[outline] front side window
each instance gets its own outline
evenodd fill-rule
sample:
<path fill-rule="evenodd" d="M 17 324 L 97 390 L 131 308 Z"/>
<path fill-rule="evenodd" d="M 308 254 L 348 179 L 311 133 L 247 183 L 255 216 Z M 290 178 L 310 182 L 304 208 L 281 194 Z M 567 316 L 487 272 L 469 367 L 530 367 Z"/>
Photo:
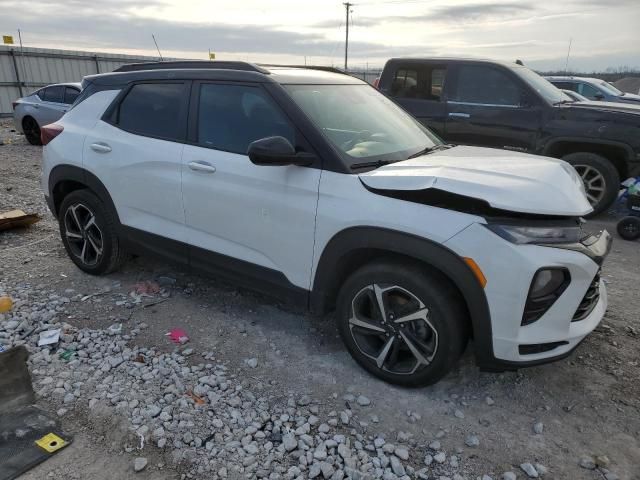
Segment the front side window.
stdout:
<path fill-rule="evenodd" d="M 457 90 L 449 99 L 459 102 L 477 104 L 508 106 L 519 106 L 521 102 L 521 91 L 517 84 L 505 73 L 495 68 L 482 65 L 461 65 L 458 72 Z"/>
<path fill-rule="evenodd" d="M 39 95 L 42 99 L 44 101 L 58 103 L 64 103 L 64 86 L 50 86 L 45 89 L 43 95 Z"/>
<path fill-rule="evenodd" d="M 130 132 L 146 136 L 170 140 L 179 140 L 181 136 L 181 111 L 184 100 L 184 85 L 180 83 L 152 83 L 150 84 L 136 84 L 129 91 L 118 107 L 115 123 L 121 128 Z"/>
<path fill-rule="evenodd" d="M 594 100 L 598 98 L 602 98 L 604 95 L 596 88 L 588 84 L 584 83 L 579 83 L 579 93 L 584 96 L 590 99 Z"/>
<path fill-rule="evenodd" d="M 280 136 L 289 140 L 291 144 L 295 146 L 295 129 L 268 94 L 260 87 L 237 85 L 211 84 L 202 84 L 200 88 L 197 131 L 198 135 L 197 142 L 202 146 L 235 153 L 246 154 L 249 146 L 253 142 L 260 139 L 273 136 Z"/>
<path fill-rule="evenodd" d="M 441 143 L 437 138 L 391 100 L 370 86 L 364 85 L 283 85 L 294 101 L 320 130 L 349 164 L 358 163 L 364 159 L 368 161 L 383 161 L 388 162 L 402 160 L 424 149 Z"/>

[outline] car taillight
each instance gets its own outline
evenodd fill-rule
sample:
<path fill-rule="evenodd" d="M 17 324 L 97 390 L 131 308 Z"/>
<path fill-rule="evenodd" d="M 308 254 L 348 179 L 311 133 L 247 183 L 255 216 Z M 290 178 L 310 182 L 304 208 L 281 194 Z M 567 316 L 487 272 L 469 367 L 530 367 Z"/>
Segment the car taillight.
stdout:
<path fill-rule="evenodd" d="M 373 85 L 373 87 L 377 89 L 379 88 L 380 77 L 378 77 L 374 80 Z"/>
<path fill-rule="evenodd" d="M 13 100 L 12 105 L 13 110 L 15 110 L 17 106 L 19 103 L 18 101 L 14 101 Z"/>
<path fill-rule="evenodd" d="M 55 123 L 49 124 L 41 127 L 41 142 L 43 146 L 49 143 L 60 134 L 64 130 L 64 126 Z"/>

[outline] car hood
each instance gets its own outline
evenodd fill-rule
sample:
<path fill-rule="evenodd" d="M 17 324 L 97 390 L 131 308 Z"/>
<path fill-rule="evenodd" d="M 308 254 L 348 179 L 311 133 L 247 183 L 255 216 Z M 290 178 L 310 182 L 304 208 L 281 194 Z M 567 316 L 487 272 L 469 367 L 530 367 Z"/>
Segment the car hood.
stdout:
<path fill-rule="evenodd" d="M 522 213 L 559 216 L 582 216 L 590 213 L 592 209 L 584 193 L 581 179 L 569 164 L 561 160 L 521 153 L 486 148 L 459 146 L 387 165 L 359 175 L 362 182 L 371 190 L 413 191 L 436 189 L 485 201 L 493 208 Z"/>
<path fill-rule="evenodd" d="M 582 102 L 578 102 L 566 104 L 567 108 L 574 108 L 594 110 L 609 112 L 616 112 L 638 114 L 640 115 L 640 103 L 607 102 L 597 101 L 584 101 Z"/>

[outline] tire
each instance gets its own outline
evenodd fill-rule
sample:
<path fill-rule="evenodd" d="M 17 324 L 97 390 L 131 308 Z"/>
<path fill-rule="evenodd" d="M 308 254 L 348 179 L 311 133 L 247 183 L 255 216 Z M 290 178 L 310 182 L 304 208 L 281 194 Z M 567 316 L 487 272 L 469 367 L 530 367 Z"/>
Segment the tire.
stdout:
<path fill-rule="evenodd" d="M 467 317 L 458 293 L 443 276 L 426 271 L 412 264 L 392 261 L 382 261 L 366 265 L 352 274 L 342 286 L 337 299 L 337 318 L 339 333 L 349 352 L 359 365 L 375 376 L 389 383 L 407 387 L 419 387 L 435 383 L 447 374 L 458 361 L 464 351 L 469 337 Z M 386 322 L 382 322 L 377 299 L 379 295 L 382 299 L 386 314 Z M 413 321 L 399 322 L 411 313 L 417 316 Z"/>
<path fill-rule="evenodd" d="M 62 202 L 58 215 L 60 232 L 64 246 L 71 260 L 84 272 L 94 275 L 101 275 L 109 273 L 117 269 L 121 264 L 124 258 L 124 253 L 117 234 L 117 216 L 93 193 L 89 190 L 84 189 L 74 191 L 67 195 Z"/>
<path fill-rule="evenodd" d="M 574 167 L 583 180 L 588 198 L 594 210 L 594 211 L 586 216 L 588 218 L 595 216 L 604 211 L 616 200 L 620 184 L 619 174 L 615 166 L 606 158 L 598 154 L 587 152 L 577 152 L 566 155 L 562 158 Z"/>
<path fill-rule="evenodd" d="M 628 240 L 635 240 L 640 238 L 640 218 L 631 216 L 627 216 L 618 222 L 617 227 L 617 232 L 623 239 Z"/>
<path fill-rule="evenodd" d="M 32 145 L 42 145 L 41 140 L 40 132 L 40 128 L 37 122 L 34 118 L 30 116 L 25 116 L 22 122 L 23 131 L 28 142 Z"/>

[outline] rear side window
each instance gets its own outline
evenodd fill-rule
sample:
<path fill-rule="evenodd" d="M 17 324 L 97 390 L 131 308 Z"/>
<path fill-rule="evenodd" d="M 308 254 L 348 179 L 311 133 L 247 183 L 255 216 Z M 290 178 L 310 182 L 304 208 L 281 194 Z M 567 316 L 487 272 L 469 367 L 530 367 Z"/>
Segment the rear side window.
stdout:
<path fill-rule="evenodd" d="M 182 139 L 181 116 L 181 111 L 184 104 L 184 83 L 156 83 L 154 84 L 137 84 L 132 87 L 121 102 L 116 112 L 115 124 L 119 127 L 130 132 L 146 136 L 176 141 Z"/>
<path fill-rule="evenodd" d="M 446 74 L 446 68 L 441 66 L 425 65 L 418 68 L 401 68 L 397 70 L 391 86 L 390 92 L 391 96 L 399 98 L 410 98 L 432 100 L 440 100 L 442 96 Z"/>
<path fill-rule="evenodd" d="M 202 84 L 200 87 L 197 130 L 197 141 L 199 145 L 225 151 L 242 154 L 246 154 L 250 143 L 256 140 L 272 136 L 281 136 L 287 139 L 295 146 L 295 131 L 294 127 L 267 93 L 259 87 L 236 85 L 212 84 Z"/>
<path fill-rule="evenodd" d="M 601 92 L 596 88 L 592 86 L 585 83 L 580 83 L 579 86 L 579 93 L 584 96 L 590 99 L 595 99 L 599 96 L 603 96 Z"/>
<path fill-rule="evenodd" d="M 51 86 L 44 89 L 44 95 L 39 95 L 42 99 L 44 101 L 58 103 L 64 103 L 64 92 L 65 86 Z"/>
<path fill-rule="evenodd" d="M 64 102 L 66 104 L 73 104 L 79 95 L 80 91 L 74 88 L 70 87 L 65 87 Z"/>
<path fill-rule="evenodd" d="M 458 75 L 457 88 L 455 93 L 448 98 L 454 101 L 475 104 L 510 106 L 519 106 L 521 102 L 521 91 L 516 82 L 504 72 L 492 67 L 481 65 L 463 65 L 459 67 Z"/>

